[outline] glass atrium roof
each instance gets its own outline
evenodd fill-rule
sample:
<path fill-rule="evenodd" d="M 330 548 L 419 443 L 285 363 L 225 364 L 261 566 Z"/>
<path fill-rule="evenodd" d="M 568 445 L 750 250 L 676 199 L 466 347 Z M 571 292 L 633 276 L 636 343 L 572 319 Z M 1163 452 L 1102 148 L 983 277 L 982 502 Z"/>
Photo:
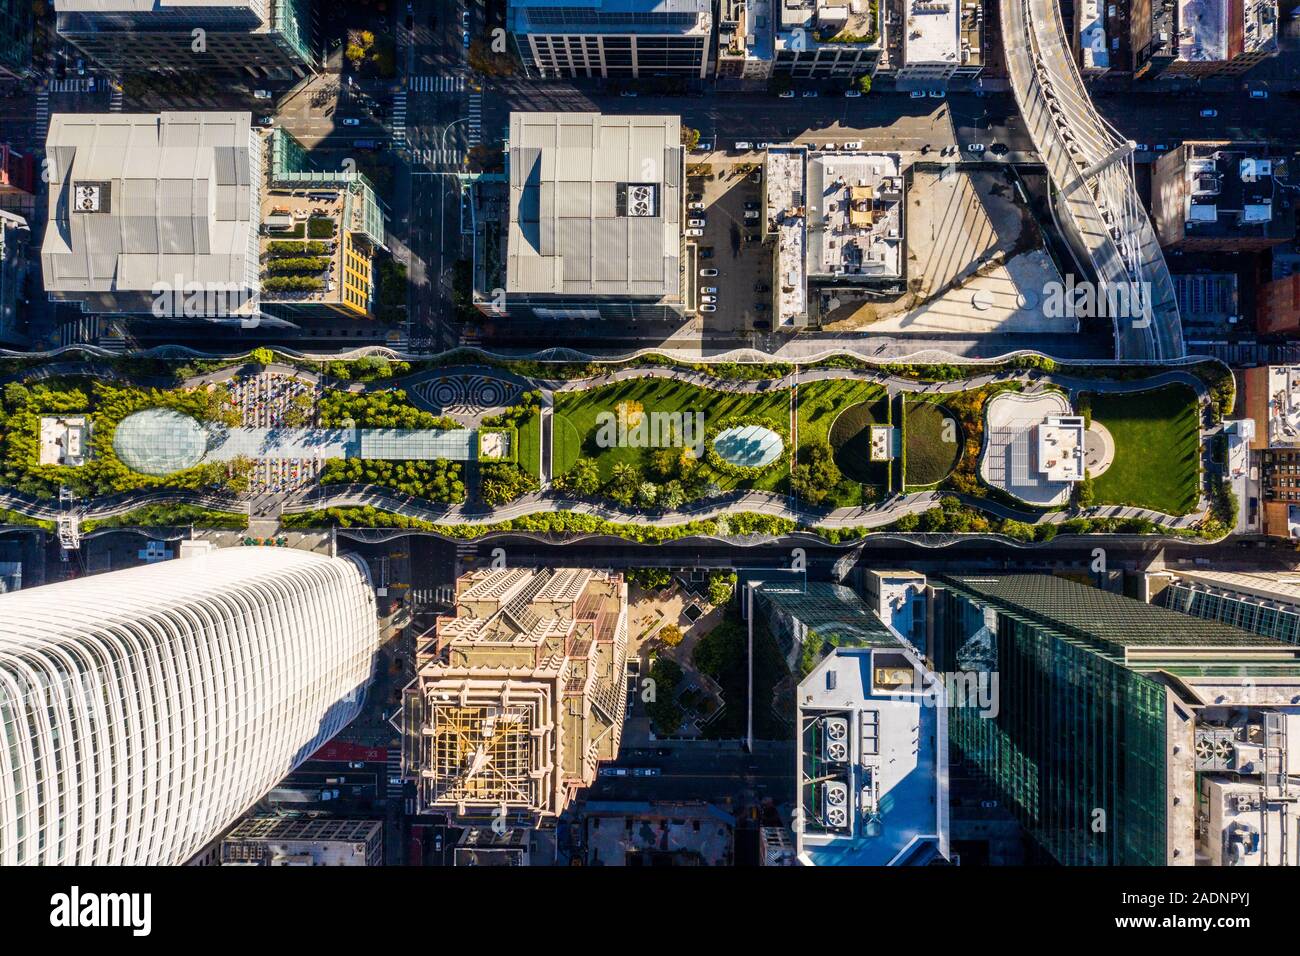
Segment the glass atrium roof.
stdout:
<path fill-rule="evenodd" d="M 148 475 L 161 476 L 193 467 L 201 462 L 207 449 L 208 435 L 203 425 L 191 416 L 170 409 L 152 408 L 129 415 L 118 424 L 113 435 L 114 450 L 123 463 L 133 470 Z"/>
<path fill-rule="evenodd" d="M 714 448 L 725 461 L 735 465 L 747 467 L 761 467 L 776 461 L 783 452 L 783 441 L 777 433 L 766 427 L 752 425 L 729 428 L 719 432 L 713 440 Z"/>

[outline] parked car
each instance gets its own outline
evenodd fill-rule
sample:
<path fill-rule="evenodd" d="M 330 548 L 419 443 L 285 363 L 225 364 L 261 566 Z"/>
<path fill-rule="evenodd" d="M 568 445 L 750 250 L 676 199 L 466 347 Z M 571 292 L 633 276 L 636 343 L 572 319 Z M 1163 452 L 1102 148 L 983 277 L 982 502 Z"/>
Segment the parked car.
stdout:
<path fill-rule="evenodd" d="M 842 149 L 850 151 L 854 151 L 861 150 L 863 145 L 861 141 L 850 141 L 842 144 Z"/>
<path fill-rule="evenodd" d="M 707 222 L 702 218 L 691 218 L 687 220 L 687 225 L 692 228 L 704 228 Z"/>
<path fill-rule="evenodd" d="M 706 286 L 701 288 L 701 293 L 712 295 L 716 295 L 718 291 L 717 287 L 710 286 Z"/>
<path fill-rule="evenodd" d="M 977 154 L 983 153 L 987 147 L 981 143 L 972 143 L 967 145 L 966 148 L 969 152 Z"/>
<path fill-rule="evenodd" d="M 78 58 L 76 61 L 76 69 L 78 76 L 85 76 L 85 64 L 84 59 Z"/>
<path fill-rule="evenodd" d="M 269 116 L 262 116 L 259 120 L 260 125 L 267 126 L 273 125 L 274 121 L 274 117 L 267 115 Z"/>
<path fill-rule="evenodd" d="M 701 211 L 705 209 L 704 203 L 699 201 L 690 201 L 687 206 L 688 210 Z"/>
<path fill-rule="evenodd" d="M 1212 118 L 1217 116 L 1217 110 L 1213 109 L 1202 109 L 1199 115 L 1203 118 Z"/>
<path fill-rule="evenodd" d="M 257 99 L 268 100 L 272 98 L 272 94 L 266 90 L 258 89 L 253 91 L 253 97 Z"/>
<path fill-rule="evenodd" d="M 694 151 L 701 152 L 710 152 L 713 150 L 713 146 L 712 142 L 702 142 L 697 143 Z"/>
<path fill-rule="evenodd" d="M 759 218 L 759 212 L 754 210 L 746 210 L 743 217 L 747 220 L 755 220 Z"/>
<path fill-rule="evenodd" d="M 463 46 L 468 49 L 471 45 L 470 36 L 469 32 L 467 30 L 462 33 Z"/>
<path fill-rule="evenodd" d="M 928 91 L 927 95 L 931 98 L 944 98 L 946 95 L 946 91 L 942 89 L 933 89 Z"/>
<path fill-rule="evenodd" d="M 707 313 L 712 313 L 716 312 L 716 304 L 703 304 L 699 307 L 699 311 Z"/>
<path fill-rule="evenodd" d="M 699 276 L 707 278 L 717 277 L 719 273 L 717 269 L 709 268 L 704 268 L 699 271 Z"/>
<path fill-rule="evenodd" d="M 756 149 L 761 150 L 765 150 L 769 148 L 771 144 L 765 141 L 763 142 L 758 142 L 755 147 Z"/>
<path fill-rule="evenodd" d="M 701 295 L 701 302 L 711 304 L 716 304 L 717 300 L 716 296 L 710 295 Z"/>
<path fill-rule="evenodd" d="M 989 146 L 989 151 L 996 155 L 1004 155 L 1009 152 L 1009 148 L 1005 144 L 999 143 L 994 143 Z"/>
<path fill-rule="evenodd" d="M 787 90 L 779 93 L 779 98 L 795 98 L 795 93 L 791 90 Z"/>
<path fill-rule="evenodd" d="M 697 192 L 689 193 L 687 197 L 688 201 L 700 201 L 703 197 L 702 193 Z"/>
<path fill-rule="evenodd" d="M 623 97 L 637 97 L 638 93 L 634 91 L 624 91 L 619 94 Z"/>
<path fill-rule="evenodd" d="M 1136 143 L 1135 146 L 1135 151 L 1142 152 L 1149 151 L 1150 149 L 1149 145 L 1144 143 Z"/>
<path fill-rule="evenodd" d="M 814 90 L 805 90 L 802 95 L 805 98 L 815 98 L 819 96 L 818 91 Z"/>
<path fill-rule="evenodd" d="M 920 99 L 926 97 L 925 91 L 919 90 L 914 90 L 909 94 L 911 99 Z"/>
<path fill-rule="evenodd" d="M 342 119 L 342 125 L 350 127 L 355 127 L 360 125 L 360 120 L 356 118 L 350 117 Z"/>
<path fill-rule="evenodd" d="M 364 769 L 364 763 L 360 761 L 351 761 L 347 764 L 349 769 Z"/>
<path fill-rule="evenodd" d="M 1166 144 L 1156 144 L 1154 148 L 1156 152 L 1162 152 L 1167 151 L 1171 148 Z"/>
<path fill-rule="evenodd" d="M 862 96 L 861 92 L 857 90 L 847 90 L 844 95 L 848 98 L 858 98 Z"/>
<path fill-rule="evenodd" d="M 1267 99 L 1269 95 L 1267 90 L 1261 89 L 1254 89 L 1249 92 L 1249 97 L 1253 99 Z"/>
<path fill-rule="evenodd" d="M 701 237 L 705 234 L 702 228 L 687 228 L 685 231 L 685 235 L 689 238 L 696 238 Z"/>
<path fill-rule="evenodd" d="M 746 151 L 752 149 L 752 144 L 747 141 L 738 141 L 733 145 L 736 150 Z"/>

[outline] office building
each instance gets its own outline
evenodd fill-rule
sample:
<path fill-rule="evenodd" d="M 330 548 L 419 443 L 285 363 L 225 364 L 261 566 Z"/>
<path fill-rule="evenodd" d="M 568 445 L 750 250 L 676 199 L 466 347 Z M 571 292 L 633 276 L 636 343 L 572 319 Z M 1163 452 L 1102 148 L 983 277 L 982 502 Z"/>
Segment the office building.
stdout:
<path fill-rule="evenodd" d="M 195 855 L 282 779 L 357 715 L 372 674 L 379 638 L 373 590 L 363 562 L 283 548 L 243 546 L 0 594 L 0 820 L 0 865 L 179 865 Z"/>
<path fill-rule="evenodd" d="M 576 826 L 580 828 L 585 866 L 728 866 L 733 865 L 735 816 L 703 801 L 632 801 L 586 801 L 577 810 Z"/>
<path fill-rule="evenodd" d="M 1187 569 L 1178 568 L 1147 574 L 1148 599 L 1151 603 L 1198 617 L 1216 621 L 1300 646 L 1300 571 L 1221 571 L 1201 568 Z"/>
<path fill-rule="evenodd" d="M 980 771 L 1002 805 L 1013 811 L 1041 857 L 1066 865 L 1297 865 L 1300 852 L 1300 647 L 1050 575 L 980 574 L 930 578 L 939 670 L 946 673 L 998 681 L 993 708 L 950 698 L 949 726 L 954 755 Z"/>
<path fill-rule="evenodd" d="M 417 811 L 451 813 L 463 818 L 492 816 L 502 810 L 531 824 L 560 815 L 579 789 L 594 782 L 599 762 L 617 756 L 626 704 L 625 675 L 628 636 L 627 587 L 620 575 L 588 570 L 533 570 L 523 568 L 470 572 L 457 581 L 456 615 L 438 618 L 434 628 L 417 641 L 416 677 L 404 693 L 404 773 L 415 780 Z"/>
<path fill-rule="evenodd" d="M 261 261 L 261 304 L 266 312 L 291 321 L 336 316 L 362 318 L 375 315 L 377 294 L 375 255 L 386 246 L 386 222 L 372 183 L 362 173 L 346 168 L 322 169 L 313 164 L 307 150 L 287 132 L 277 126 L 267 134 L 269 160 L 261 196 L 259 250 Z M 281 271 L 288 266 L 296 267 L 292 272 Z"/>
<path fill-rule="evenodd" d="M 1250 443 L 1254 476 L 1251 484 L 1258 488 L 1257 504 L 1262 516 L 1262 531 L 1267 535 L 1286 538 L 1300 538 L 1300 366 L 1258 366 L 1240 371 L 1246 417 L 1254 422 L 1254 430 Z"/>
<path fill-rule="evenodd" d="M 1176 55 L 1166 68 L 1165 73 L 1200 77 L 1241 75 L 1262 61 L 1278 54 L 1278 0 L 1175 0 Z"/>
<path fill-rule="evenodd" d="M 1194 252 L 1234 252 L 1255 251 L 1294 240 L 1296 233 L 1295 204 L 1284 198 L 1283 189 L 1300 166 L 1300 154 L 1263 143 L 1185 142 L 1156 160 L 1152 177 L 1152 213 L 1160 243 L 1164 248 Z"/>
<path fill-rule="evenodd" d="M 54 114 L 46 143 L 50 177 L 47 224 L 41 254 L 44 286 L 51 300 L 79 304 L 84 311 L 241 324 L 258 314 L 259 263 L 258 230 L 261 196 L 263 141 L 247 112 L 165 112 L 158 114 Z"/>
<path fill-rule="evenodd" d="M 25 0 L 0 0 L 0 73 L 15 78 L 24 78 L 32 73 L 33 44 L 33 4 Z"/>
<path fill-rule="evenodd" d="M 853 591 L 841 585 L 811 582 L 797 586 L 765 584 L 755 588 L 753 614 L 768 626 L 799 680 L 796 696 L 796 800 L 794 828 L 797 858 L 806 865 L 924 865 L 948 857 L 948 778 L 944 688 L 915 650 L 888 628 Z"/>
<path fill-rule="evenodd" d="M 477 307 L 489 316 L 547 320 L 583 320 L 680 319 L 684 308 L 684 155 L 679 117 L 656 115 L 604 115 L 596 113 L 511 113 L 508 158 L 508 219 L 494 235 L 475 247 L 475 298 Z"/>
<path fill-rule="evenodd" d="M 712 4 L 705 0 L 511 0 L 508 7 L 508 25 L 528 77 L 545 79 L 579 77 L 621 78 L 702 78 L 707 77 L 713 30 Z"/>
<path fill-rule="evenodd" d="M 103 68 L 114 73 L 199 72 L 255 82 L 267 80 L 295 81 L 314 73 L 319 60 L 311 46 L 311 0 L 73 0 L 54 0 L 58 34 Z"/>
<path fill-rule="evenodd" d="M 765 82 L 772 76 L 774 62 L 774 11 L 777 0 L 720 0 L 716 73 L 719 79 Z"/>
<path fill-rule="evenodd" d="M 35 158 L 31 152 L 23 152 L 7 144 L 0 144 L 0 208 L 28 217 L 34 213 L 36 197 L 38 191 Z"/>
<path fill-rule="evenodd" d="M 884 5 L 877 0 L 782 0 L 774 21 L 776 29 L 774 75 L 796 78 L 835 78 L 844 80 L 845 84 L 862 75 L 874 76 L 880 63 L 884 49 Z"/>
<path fill-rule="evenodd" d="M 772 281 L 777 329 L 796 330 L 809 324 L 811 286 L 867 286 L 895 282 L 903 276 L 904 182 L 898 154 L 845 151 L 810 152 L 807 146 L 786 144 L 768 147 L 765 160 L 763 237 L 775 241 Z"/>
<path fill-rule="evenodd" d="M 0 209 L 0 346 L 25 347 L 27 343 L 26 311 L 24 307 L 27 301 L 27 251 L 30 239 L 30 229 L 24 217 Z"/>
<path fill-rule="evenodd" d="M 378 866 L 383 864 L 383 822 L 378 820 L 346 820 L 327 818 L 312 818 L 292 814 L 288 815 L 254 816 L 240 822 L 221 841 L 219 850 L 220 864 L 226 866 Z"/>
<path fill-rule="evenodd" d="M 897 65 L 896 78 L 902 88 L 942 89 L 954 77 L 975 77 L 983 67 L 983 0 L 901 0 L 904 21 L 900 28 L 902 35 L 902 61 Z"/>

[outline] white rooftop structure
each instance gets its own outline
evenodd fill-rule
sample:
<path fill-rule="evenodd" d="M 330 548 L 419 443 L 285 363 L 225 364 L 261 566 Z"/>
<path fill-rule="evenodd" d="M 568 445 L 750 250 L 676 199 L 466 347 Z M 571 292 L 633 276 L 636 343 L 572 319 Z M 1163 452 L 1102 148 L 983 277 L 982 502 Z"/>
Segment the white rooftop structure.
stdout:
<path fill-rule="evenodd" d="M 788 328 L 805 325 L 807 321 L 807 271 L 806 256 L 808 237 L 806 174 L 807 147 L 792 145 L 769 146 L 766 157 L 765 186 L 766 194 L 764 236 L 776 234 L 774 293 L 775 316 L 778 327 Z"/>
<path fill-rule="evenodd" d="M 373 672 L 379 640 L 374 594 L 364 562 L 289 548 L 237 547 L 0 594 L 0 850 L 0 865 L 179 865 L 188 860 L 357 715 Z"/>
<path fill-rule="evenodd" d="M 236 312 L 256 309 L 248 294 L 260 287 L 257 245 L 261 142 L 247 112 L 165 112 L 158 114 L 54 114 L 46 141 L 50 178 L 48 222 L 41 253 L 44 286 L 53 299 L 80 300 L 87 309 L 109 312 L 147 312 L 159 290 L 246 291 L 234 300 Z"/>
<path fill-rule="evenodd" d="M 680 298 L 681 292 L 682 177 L 684 173 L 680 117 L 663 115 L 603 115 L 599 113 L 511 112 L 508 161 L 510 218 L 507 245 L 506 291 L 510 294 L 537 295 L 618 296 Z"/>
<path fill-rule="evenodd" d="M 1037 466 L 1039 471 L 1049 482 L 1073 482 L 1082 481 L 1084 477 L 1084 418 L 1077 416 L 1052 416 L 1037 426 Z"/>
<path fill-rule="evenodd" d="M 846 278 L 896 278 L 902 275 L 904 181 L 898 154 L 827 152 L 807 156 L 808 212 L 807 273 L 812 276 L 842 276 Z"/>
<path fill-rule="evenodd" d="M 77 467 L 85 464 L 89 451 L 89 442 L 92 422 L 85 416 L 42 416 L 40 420 L 40 446 L 38 464 L 43 465 L 59 465 Z"/>
<path fill-rule="evenodd" d="M 980 475 L 987 483 L 1031 504 L 1043 507 L 1064 504 L 1068 499 L 1073 483 L 1083 479 L 1084 431 L 1082 418 L 1074 417 L 1067 398 L 1059 392 L 1047 391 L 1033 394 L 1003 392 L 993 397 L 986 406 L 985 443 L 980 462 Z"/>
<path fill-rule="evenodd" d="M 1278 0 L 1178 0 L 1178 59 L 1190 62 L 1226 61 L 1275 45 L 1277 37 Z"/>
<path fill-rule="evenodd" d="M 904 61 L 907 65 L 920 64 L 945 64 L 956 68 L 959 61 L 959 0 L 905 0 L 906 16 L 903 33 L 904 41 Z"/>

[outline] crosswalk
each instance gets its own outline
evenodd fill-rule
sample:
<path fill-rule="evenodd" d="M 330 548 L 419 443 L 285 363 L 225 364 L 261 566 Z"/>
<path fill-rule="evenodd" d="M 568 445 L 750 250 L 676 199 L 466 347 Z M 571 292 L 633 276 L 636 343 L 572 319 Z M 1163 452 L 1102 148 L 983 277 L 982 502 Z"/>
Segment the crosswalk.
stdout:
<path fill-rule="evenodd" d="M 464 159 L 464 153 L 458 150 L 445 148 L 440 149 L 424 148 L 413 148 L 412 152 L 417 161 L 427 164 L 449 166 L 460 166 Z"/>
<path fill-rule="evenodd" d="M 469 99 L 467 141 L 471 147 L 478 145 L 481 139 L 482 99 L 482 93 L 472 93 Z"/>
<path fill-rule="evenodd" d="M 49 91 L 42 90 L 37 93 L 36 99 L 35 130 L 37 142 L 44 143 L 47 134 L 49 122 Z"/>
<path fill-rule="evenodd" d="M 393 795 L 400 795 L 401 789 L 400 783 L 396 788 L 388 785 L 388 781 L 401 778 L 401 751 L 399 747 L 391 747 L 387 749 L 385 782 L 387 790 Z"/>
<path fill-rule="evenodd" d="M 89 92 L 91 88 L 92 78 L 86 77 L 70 77 L 63 79 L 53 79 L 49 81 L 48 88 L 51 93 L 76 93 Z"/>
<path fill-rule="evenodd" d="M 440 76 L 434 75 L 422 75 L 410 77 L 409 88 L 411 92 L 440 93 L 456 93 L 463 92 L 466 88 L 466 81 L 463 75 Z"/>
<path fill-rule="evenodd" d="M 392 125 L 393 142 L 400 147 L 405 141 L 407 94 L 405 90 L 401 90 L 395 93 L 391 117 Z"/>
<path fill-rule="evenodd" d="M 122 112 L 123 108 L 123 93 L 121 89 L 115 86 L 112 90 L 110 98 L 110 112 Z"/>

